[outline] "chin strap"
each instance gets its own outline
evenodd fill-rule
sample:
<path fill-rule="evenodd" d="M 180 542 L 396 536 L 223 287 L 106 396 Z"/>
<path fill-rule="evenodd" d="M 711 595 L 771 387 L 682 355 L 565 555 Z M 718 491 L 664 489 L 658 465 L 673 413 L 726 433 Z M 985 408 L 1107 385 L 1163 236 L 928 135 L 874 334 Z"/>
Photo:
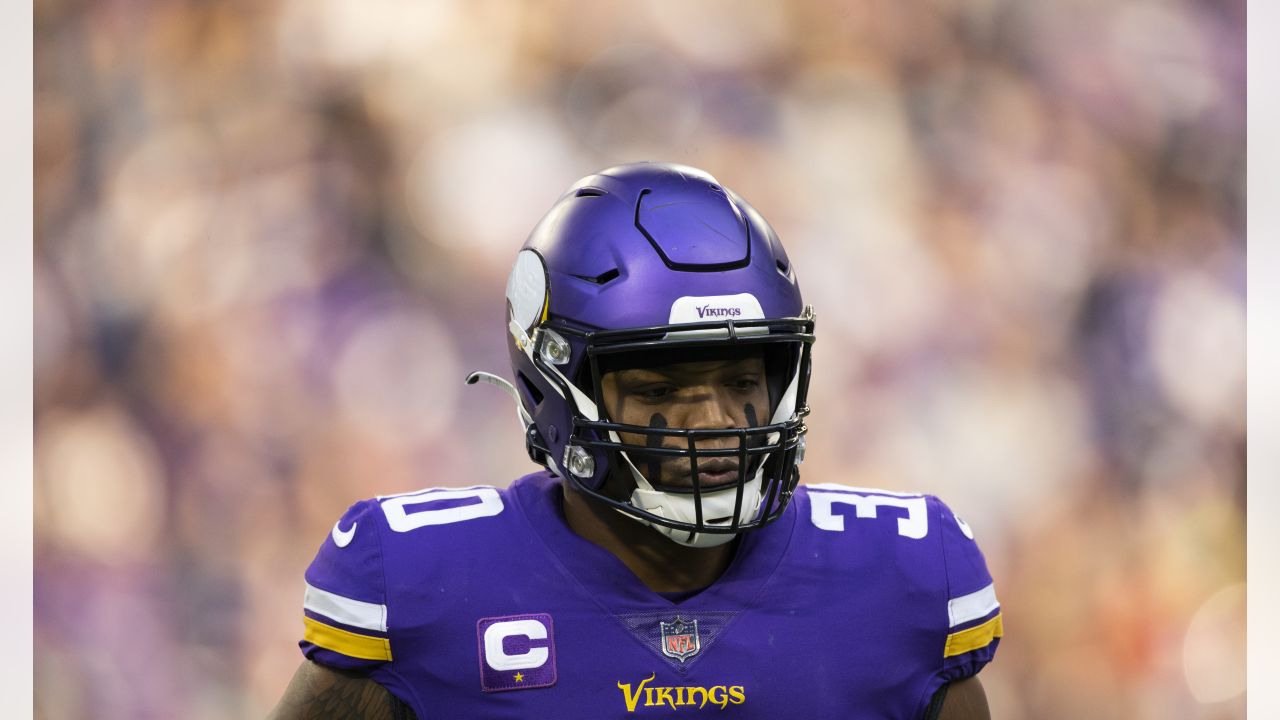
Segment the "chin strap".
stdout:
<path fill-rule="evenodd" d="M 694 496 L 660 491 L 654 488 L 627 458 L 627 461 L 637 485 L 631 496 L 631 503 L 641 509 L 667 519 L 694 524 L 697 518 L 697 501 Z M 730 526 L 737 495 L 737 485 L 718 490 L 701 493 L 703 524 L 710 526 Z M 732 541 L 737 534 L 723 533 L 700 533 L 676 529 L 653 523 L 645 523 L 676 543 L 690 547 L 715 547 Z M 740 523 L 750 521 L 759 510 L 761 499 L 761 481 L 764 463 L 745 484 L 738 519 Z M 707 517 L 724 517 L 723 521 L 713 523 L 707 521 Z"/>
<path fill-rule="evenodd" d="M 666 519 L 692 524 L 697 522 L 697 502 L 693 494 L 671 493 L 656 489 L 636 466 L 626 451 L 619 451 L 618 456 L 622 458 L 636 485 L 631 496 L 631 504 L 640 509 Z M 737 485 L 701 493 L 703 525 L 728 526 L 732 524 L 733 510 L 737 495 Z M 678 544 L 690 547 L 715 547 L 732 541 L 737 534 L 721 533 L 700 533 L 673 528 L 650 522 L 618 510 L 624 516 L 647 525 Z M 739 523 L 750 521 L 758 511 L 761 503 L 761 482 L 764 466 L 763 461 L 752 478 L 745 483 L 738 519 Z M 611 441 L 621 442 L 616 433 L 610 430 Z M 708 517 L 727 519 L 716 523 L 707 522 Z"/>

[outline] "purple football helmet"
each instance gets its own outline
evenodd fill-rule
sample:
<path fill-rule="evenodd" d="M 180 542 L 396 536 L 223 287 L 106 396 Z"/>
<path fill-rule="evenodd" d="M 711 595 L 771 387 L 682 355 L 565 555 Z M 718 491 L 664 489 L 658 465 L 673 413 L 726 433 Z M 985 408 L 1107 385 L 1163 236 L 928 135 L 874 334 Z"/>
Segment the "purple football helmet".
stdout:
<path fill-rule="evenodd" d="M 797 465 L 803 459 L 807 392 L 814 321 L 812 309 L 804 304 L 792 267 L 774 231 L 754 208 L 703 170 L 674 164 L 638 163 L 613 167 L 578 181 L 547 213 L 518 254 L 506 290 L 510 356 L 530 456 L 584 492 L 657 529 L 678 543 L 702 547 L 722 544 L 740 532 L 765 525 L 781 515 L 799 479 Z M 604 415 L 600 375 L 623 359 L 671 363 L 696 351 L 760 352 L 767 359 L 772 411 L 764 425 L 729 429 L 660 428 L 619 424 Z M 688 460 L 693 487 L 663 487 L 639 469 L 655 454 Z M 704 489 L 698 477 L 698 464 L 725 457 L 737 458 L 737 482 Z M 610 472 L 620 472 L 635 485 L 628 498 L 603 490 Z M 623 434 L 645 438 L 645 445 L 626 444 Z M 699 448 L 715 439 L 720 449 Z"/>

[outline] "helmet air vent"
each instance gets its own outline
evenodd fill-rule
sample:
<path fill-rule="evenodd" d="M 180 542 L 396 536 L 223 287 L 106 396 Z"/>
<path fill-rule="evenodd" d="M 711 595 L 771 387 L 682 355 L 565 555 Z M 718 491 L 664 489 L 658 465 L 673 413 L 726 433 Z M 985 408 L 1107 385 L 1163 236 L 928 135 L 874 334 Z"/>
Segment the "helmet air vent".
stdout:
<path fill-rule="evenodd" d="M 577 190 L 574 197 L 598 197 L 607 194 L 604 190 L 594 187 L 584 187 Z"/>
<path fill-rule="evenodd" d="M 591 276 L 574 274 L 573 277 L 598 285 L 603 285 L 608 283 L 620 276 L 620 270 L 617 268 L 613 268 L 595 276 Z"/>
<path fill-rule="evenodd" d="M 517 372 L 516 376 L 520 388 L 528 397 L 532 401 L 532 405 L 536 407 L 542 403 L 544 396 L 542 392 L 537 388 L 523 372 Z"/>

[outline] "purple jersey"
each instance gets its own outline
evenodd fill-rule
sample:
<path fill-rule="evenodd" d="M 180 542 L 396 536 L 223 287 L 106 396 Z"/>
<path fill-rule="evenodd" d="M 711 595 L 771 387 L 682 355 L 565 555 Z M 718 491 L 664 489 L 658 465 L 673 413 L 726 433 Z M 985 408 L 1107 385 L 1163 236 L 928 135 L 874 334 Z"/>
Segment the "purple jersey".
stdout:
<path fill-rule="evenodd" d="M 1002 633 L 1000 610 L 985 562 L 967 526 L 937 498 L 829 485 L 801 486 L 781 519 L 744 536 L 730 568 L 711 586 L 690 597 L 673 599 L 650 591 L 612 554 L 572 533 L 561 512 L 559 480 L 544 472 L 520 478 L 506 490 L 486 487 L 432 489 L 362 501 L 341 517 L 306 573 L 304 655 L 320 664 L 365 673 L 409 705 L 420 718 L 608 718 L 697 716 L 700 712 L 735 718 L 826 717 L 916 720 L 941 684 L 977 673 L 992 658 Z"/>

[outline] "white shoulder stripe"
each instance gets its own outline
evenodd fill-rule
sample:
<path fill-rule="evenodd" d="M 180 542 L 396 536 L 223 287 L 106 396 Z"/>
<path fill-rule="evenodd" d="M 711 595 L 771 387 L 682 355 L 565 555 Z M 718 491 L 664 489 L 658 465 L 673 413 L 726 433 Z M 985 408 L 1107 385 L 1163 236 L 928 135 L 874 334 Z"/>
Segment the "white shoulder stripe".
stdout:
<path fill-rule="evenodd" d="M 948 603 L 949 622 L 951 627 L 986 616 L 999 607 L 993 583 L 975 592 L 952 599 Z"/>
<path fill-rule="evenodd" d="M 304 608 L 344 624 L 365 629 L 387 632 L 386 620 L 387 610 L 386 605 L 356 600 L 322 590 L 307 583 L 304 595 Z"/>

